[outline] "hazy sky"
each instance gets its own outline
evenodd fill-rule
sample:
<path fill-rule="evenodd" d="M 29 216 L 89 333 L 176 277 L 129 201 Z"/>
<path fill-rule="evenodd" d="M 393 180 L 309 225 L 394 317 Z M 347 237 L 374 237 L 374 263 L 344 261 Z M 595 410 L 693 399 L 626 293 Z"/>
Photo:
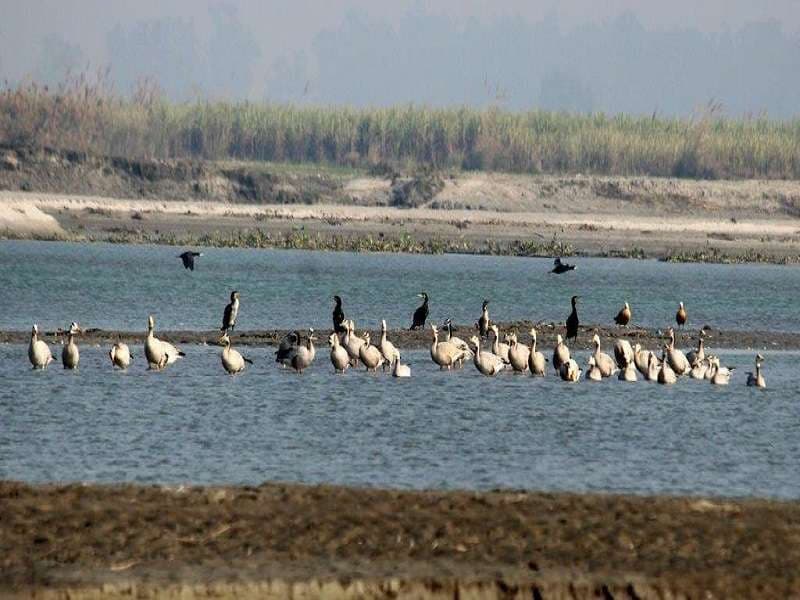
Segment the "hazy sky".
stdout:
<path fill-rule="evenodd" d="M 429 3 L 404 0 L 294 0 L 286 2 L 263 0 L 0 0 L 0 76 L 15 81 L 27 76 L 39 79 L 75 61 L 96 66 L 128 61 L 119 69 L 133 76 L 148 65 L 137 65 L 137 38 L 149 31 L 148 40 L 166 37 L 152 31 L 152 23 L 169 18 L 169 27 L 182 27 L 183 47 L 173 50 L 186 55 L 159 79 L 182 75 L 181 86 L 194 76 L 203 85 L 209 77 L 207 69 L 185 67 L 196 47 L 200 62 L 213 54 L 225 54 L 224 37 L 232 31 L 242 31 L 246 40 L 235 51 L 248 52 L 246 95 L 251 98 L 271 97 L 268 91 L 292 78 L 309 80 L 302 86 L 315 102 L 360 102 L 355 98 L 332 92 L 317 81 L 321 62 L 326 62 L 321 47 L 346 55 L 354 20 L 370 28 L 372 44 L 381 46 L 381 35 L 410 36 L 408 15 L 417 15 L 416 24 L 430 22 L 432 27 L 441 27 L 444 46 L 467 30 L 486 32 L 486 53 L 503 40 L 502 28 L 533 27 L 543 22 L 554 23 L 564 36 L 553 43 L 581 43 L 581 38 L 566 35 L 591 26 L 601 27 L 629 13 L 648 34 L 662 35 L 689 30 L 712 37 L 734 34 L 751 24 L 772 21 L 789 42 L 777 52 L 784 52 L 800 34 L 800 0 L 655 0 L 645 1 L 623 0 L 498 0 L 491 2 L 472 0 L 444 0 Z M 576 79 L 563 63 L 544 70 L 534 86 L 517 91 L 516 101 L 519 106 L 535 105 L 540 99 L 541 77 L 568 77 L 567 85 L 586 92 L 592 107 L 614 110 L 607 93 L 599 91 L 588 74 Z M 438 104 L 453 100 L 481 104 L 466 91 L 462 94 L 429 96 L 422 85 L 418 93 L 406 89 L 401 99 Z M 234 7 L 228 29 L 222 29 L 212 15 L 222 6 Z M 218 91 L 224 88 L 225 77 L 201 88 Z M 772 108 L 743 101 L 731 103 L 755 110 Z M 361 59 L 356 55 L 344 73 L 362 68 Z M 404 39 L 394 39 L 394 52 L 403 52 Z M 385 98 L 375 91 L 371 103 L 386 103 Z M 281 99 L 295 101 L 294 92 L 278 94 Z M 365 42 L 354 46 L 369 54 L 370 48 Z M 223 69 L 225 62 L 221 57 L 212 68 Z M 464 65 L 442 64 L 442 68 L 455 69 Z M 207 41 L 217 33 L 217 46 Z M 228 49 L 228 60 L 236 55 L 234 49 Z M 560 50 L 553 48 L 555 65 Z M 512 86 L 509 82 L 499 81 L 498 86 Z M 162 81 L 167 89 L 175 82 Z M 800 42 L 793 49 L 800 55 Z M 760 67 L 769 70 L 773 65 L 765 64 Z"/>

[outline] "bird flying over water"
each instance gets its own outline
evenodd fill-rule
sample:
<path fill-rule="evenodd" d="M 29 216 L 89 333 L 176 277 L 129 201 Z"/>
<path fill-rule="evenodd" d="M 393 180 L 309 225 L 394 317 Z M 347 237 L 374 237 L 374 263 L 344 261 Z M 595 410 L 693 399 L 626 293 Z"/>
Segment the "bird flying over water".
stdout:
<path fill-rule="evenodd" d="M 565 263 L 562 262 L 560 257 L 556 257 L 554 260 L 554 267 L 551 271 L 551 273 L 562 274 L 572 270 L 575 270 L 576 266 Z"/>
<path fill-rule="evenodd" d="M 413 321 L 410 329 L 415 330 L 420 328 L 424 328 L 429 312 L 428 304 L 429 300 L 428 296 L 426 292 L 421 292 L 418 296 L 423 299 L 423 303 L 416 310 L 413 315 Z"/>
<path fill-rule="evenodd" d="M 200 252 L 186 251 L 178 256 L 182 261 L 182 263 L 185 269 L 194 270 L 195 258 L 199 257 L 204 255 Z"/>

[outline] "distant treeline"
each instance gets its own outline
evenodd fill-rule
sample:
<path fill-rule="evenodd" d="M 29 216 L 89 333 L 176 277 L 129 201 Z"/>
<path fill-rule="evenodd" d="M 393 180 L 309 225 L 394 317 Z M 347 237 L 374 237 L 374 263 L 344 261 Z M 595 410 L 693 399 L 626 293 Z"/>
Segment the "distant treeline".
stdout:
<path fill-rule="evenodd" d="M 130 99 L 117 95 L 98 78 L 77 77 L 53 90 L 32 84 L 0 90 L 0 143 L 49 146 L 124 157 L 231 159 L 263 161 L 321 163 L 362 167 L 387 166 L 400 169 L 427 166 L 439 169 L 491 170 L 524 173 L 639 175 L 703 178 L 800 178 L 800 119 L 781 121 L 758 118 L 740 120 L 721 117 L 713 104 L 693 119 L 568 114 L 541 111 L 519 112 L 462 108 L 435 109 L 411 105 L 374 109 L 297 107 L 288 105 L 200 101 L 181 103 L 167 102 L 152 86 L 142 85 Z"/>

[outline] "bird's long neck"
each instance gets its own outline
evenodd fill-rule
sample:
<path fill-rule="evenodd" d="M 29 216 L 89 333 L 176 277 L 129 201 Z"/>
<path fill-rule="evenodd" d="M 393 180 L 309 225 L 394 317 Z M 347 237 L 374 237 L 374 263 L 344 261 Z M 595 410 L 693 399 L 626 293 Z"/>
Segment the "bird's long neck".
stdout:
<path fill-rule="evenodd" d="M 530 349 L 531 347 L 531 353 L 535 353 L 536 351 L 537 339 L 535 335 L 534 336 L 533 334 Z"/>
<path fill-rule="evenodd" d="M 597 339 L 593 340 L 593 342 L 595 348 L 595 353 L 598 353 L 600 350 L 600 341 Z"/>
<path fill-rule="evenodd" d="M 387 341 L 387 332 L 385 328 L 382 328 L 381 335 L 380 343 L 384 345 Z"/>

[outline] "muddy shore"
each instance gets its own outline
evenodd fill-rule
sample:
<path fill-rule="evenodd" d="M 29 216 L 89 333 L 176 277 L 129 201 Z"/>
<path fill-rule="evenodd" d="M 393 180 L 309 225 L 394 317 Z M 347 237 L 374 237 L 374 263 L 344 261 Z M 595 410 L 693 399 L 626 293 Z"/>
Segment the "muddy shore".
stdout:
<path fill-rule="evenodd" d="M 711 350 L 715 348 L 769 350 L 800 350 L 800 333 L 756 331 L 727 331 L 706 329 L 706 348 Z M 616 339 L 623 338 L 652 350 L 658 350 L 665 341 L 666 330 L 630 327 L 581 326 L 577 343 L 569 343 L 573 349 L 591 349 L 591 336 L 597 332 L 608 352 Z M 520 343 L 530 343 L 529 329 L 535 325 L 537 332 L 537 340 L 540 348 L 553 348 L 557 334 L 565 335 L 563 325 L 521 321 L 508 323 L 497 322 L 500 332 L 517 331 Z M 146 332 L 112 331 L 88 328 L 76 338 L 79 344 L 111 345 L 119 340 L 131 344 L 143 344 Z M 235 346 L 276 346 L 289 330 L 248 330 L 232 332 L 231 338 Z M 201 331 L 176 331 L 158 330 L 159 338 L 177 344 L 217 344 L 221 333 L 215 330 Z M 400 349 L 419 349 L 428 348 L 432 341 L 430 329 L 411 331 L 406 329 L 388 331 L 388 336 Z M 30 331 L 0 331 L 0 343 L 28 344 L 30 338 Z M 698 331 L 694 329 L 676 330 L 676 346 L 688 348 L 696 346 Z M 42 339 L 53 344 L 61 343 L 60 332 L 41 330 Z M 474 333 L 474 327 L 465 325 L 455 325 L 455 334 L 465 339 Z M 327 339 L 331 331 L 324 329 L 315 331 L 317 347 L 327 346 Z M 372 329 L 370 333 L 373 340 L 380 338 L 380 330 Z"/>
<path fill-rule="evenodd" d="M 708 181 L 668 178 L 579 175 L 519 175 L 477 172 L 378 175 L 363 171 L 337 169 L 323 166 L 197 161 L 134 161 L 59 151 L 0 147 L 0 238 L 24 238 L 220 246 L 273 247 L 421 252 L 458 252 L 550 256 L 556 254 L 568 255 L 641 257 L 713 262 L 797 262 L 800 258 L 800 182 L 766 180 Z"/>
<path fill-rule="evenodd" d="M 270 483 L 255 487 L 201 487 L 42 485 L 0 481 L 0 593 L 5 597 L 91 598 L 96 597 L 207 597 L 215 594 L 240 597 L 367 598 L 690 598 L 785 598 L 800 595 L 800 502 L 525 492 L 405 491 Z"/>

